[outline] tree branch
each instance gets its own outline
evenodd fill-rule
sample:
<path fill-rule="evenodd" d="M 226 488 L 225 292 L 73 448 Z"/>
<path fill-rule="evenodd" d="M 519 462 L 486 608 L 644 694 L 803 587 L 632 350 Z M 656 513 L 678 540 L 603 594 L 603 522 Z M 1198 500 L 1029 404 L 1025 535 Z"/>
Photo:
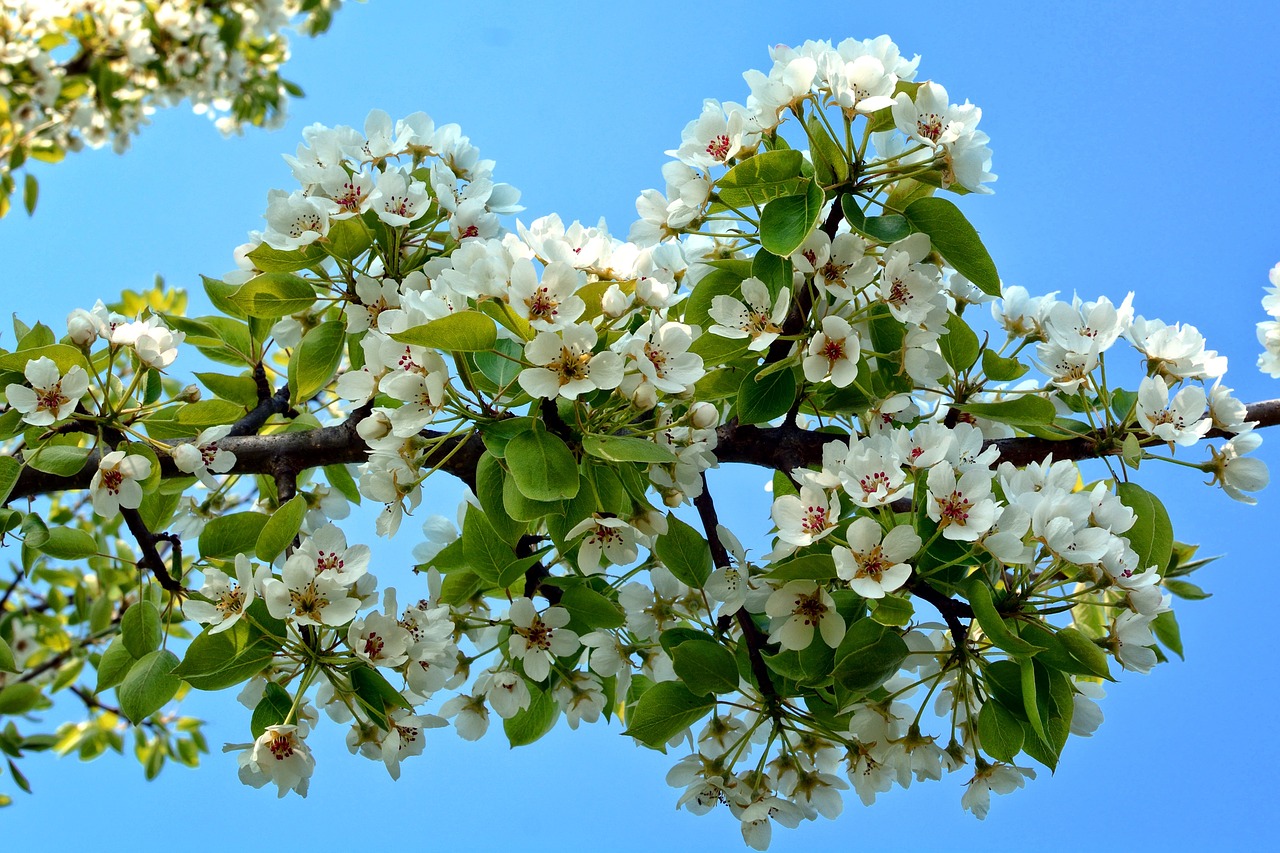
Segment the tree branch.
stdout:
<path fill-rule="evenodd" d="M 762 650 L 767 640 L 753 620 L 750 613 L 744 607 L 735 612 L 734 617 L 742 632 L 747 649 L 749 662 L 762 696 L 771 713 L 777 714 L 780 700 L 771 679 L 767 665 L 762 656 Z M 694 501 L 707 538 L 714 564 L 718 568 L 730 568 L 730 557 L 717 532 L 719 521 L 704 472 L 702 476 L 703 491 Z"/>

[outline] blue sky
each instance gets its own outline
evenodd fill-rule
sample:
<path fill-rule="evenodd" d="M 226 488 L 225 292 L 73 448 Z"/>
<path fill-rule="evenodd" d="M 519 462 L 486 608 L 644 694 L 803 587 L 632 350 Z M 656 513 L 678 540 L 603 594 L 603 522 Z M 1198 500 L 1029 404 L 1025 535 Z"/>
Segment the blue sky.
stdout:
<path fill-rule="evenodd" d="M 199 274 L 218 275 L 232 267 L 231 251 L 261 220 L 268 188 L 291 186 L 281 153 L 293 151 L 308 123 L 360 125 L 373 106 L 397 116 L 425 109 L 438 123 L 457 122 L 497 167 L 495 178 L 523 189 L 524 221 L 549 212 L 593 222 L 602 215 L 624 237 L 640 190 L 660 184 L 659 168 L 705 97 L 745 101 L 742 70 L 768 67 L 768 44 L 890 34 L 906 52 L 924 55 L 919 74 L 980 105 L 995 154 L 996 195 L 961 200 L 1009 284 L 1118 299 L 1133 289 L 1138 313 L 1194 323 L 1234 366 L 1227 379 L 1247 401 L 1280 396 L 1280 387 L 1253 369 L 1265 272 L 1280 259 L 1280 212 L 1271 153 L 1280 131 L 1279 13 L 1269 4 L 806 3 L 801 12 L 743 2 L 714 7 L 660 2 L 615 12 L 600 4 L 431 3 L 374 0 L 342 10 L 328 36 L 296 44 L 286 75 L 306 89 L 286 130 L 223 140 L 206 121 L 179 109 L 159 113 L 126 156 L 89 152 L 38 172 L 43 190 L 35 219 L 12 213 L 0 226 L 6 309 L 57 325 L 70 309 L 149 283 L 158 272 L 199 299 Z M 1197 578 L 1215 597 L 1177 606 L 1188 657 L 1110 686 L 1099 733 L 1068 743 L 1059 770 L 996 802 L 984 823 L 958 806 L 966 774 L 882 796 L 873 809 L 849 800 L 843 818 L 775 832 L 773 849 L 1074 850 L 1083 845 L 1135 850 L 1251 847 L 1272 835 L 1264 817 L 1274 805 L 1276 655 L 1269 652 L 1278 498 L 1269 492 L 1251 509 L 1201 485 L 1194 472 L 1156 469 L 1146 483 L 1166 499 L 1178 537 L 1224 557 Z M 688 849 L 705 843 L 738 850 L 738 826 L 726 813 L 697 818 L 673 809 L 678 793 L 662 782 L 672 759 L 634 746 L 613 726 L 558 731 L 532 747 L 509 751 L 499 733 L 467 745 L 449 731 L 431 732 L 425 756 L 407 761 L 398 785 L 377 764 L 347 755 L 341 728 L 323 724 L 311 738 L 319 763 L 309 799 L 279 800 L 237 782 L 233 757 L 214 752 L 196 772 L 172 766 L 149 785 L 131 758 L 31 760 L 24 767 L 38 791 L 0 814 L 5 837 L 34 841 L 65 825 L 73 802 L 77 826 L 47 845 L 66 850 L 112 825 L 146 851 L 182 834 L 186 850 L 269 849 L 322 837 L 325 849 L 378 840 L 445 849 Z M 768 502 L 758 472 L 725 472 L 721 502 L 748 537 L 768 528 Z M 198 698 L 186 710 L 207 718 L 210 743 L 247 740 L 248 713 L 224 697 Z M 378 548 L 380 576 L 396 577 L 416 530 L 408 524 L 395 544 Z M 451 515 L 458 492 L 450 485 L 430 510 Z M 1279 434 L 1260 453 L 1280 473 Z"/>

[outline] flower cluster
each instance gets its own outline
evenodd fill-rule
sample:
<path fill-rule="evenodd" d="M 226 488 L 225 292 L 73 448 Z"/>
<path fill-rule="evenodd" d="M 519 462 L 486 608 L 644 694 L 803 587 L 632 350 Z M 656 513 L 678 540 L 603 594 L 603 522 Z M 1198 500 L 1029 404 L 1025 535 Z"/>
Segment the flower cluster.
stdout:
<path fill-rule="evenodd" d="M 244 125 L 282 126 L 288 94 L 297 88 L 279 77 L 279 68 L 289 57 L 289 44 L 283 28 L 292 25 L 309 34 L 323 32 L 342 0 L 248 2 L 244 0 L 213 4 L 191 0 L 37 0 L 5 0 L 0 6 L 0 43 L 3 47 L 0 94 L 7 106 L 0 120 L 1 199 L 5 209 L 15 186 L 11 172 L 29 158 L 56 161 L 69 151 L 111 143 L 118 152 L 126 149 L 132 137 L 155 109 L 189 100 L 196 111 L 208 114 L 224 133 L 238 132 Z"/>
<path fill-rule="evenodd" d="M 127 530 L 140 549 L 8 516 L 35 559 L 91 558 L 101 575 L 58 599 L 77 602 L 76 619 L 121 635 L 98 658 L 99 686 L 147 684 L 117 693 L 129 721 L 161 728 L 182 680 L 208 690 L 243 682 L 252 739 L 234 745 L 243 782 L 305 794 L 316 764 L 307 740 L 323 716 L 345 728 L 350 752 L 382 762 L 393 779 L 437 727 L 476 741 L 497 717 L 513 746 L 540 738 L 562 715 L 571 728 L 617 717 L 648 748 L 690 747 L 668 774 L 680 806 L 700 815 L 724 804 L 753 848 L 767 847 L 774 826 L 840 815 L 845 789 L 869 805 L 880 793 L 963 770 L 969 778 L 960 803 L 978 817 L 1034 775 L 1028 760 L 1054 769 L 1068 736 L 1092 734 L 1111 666 L 1146 673 L 1178 642 L 1172 598 L 1204 595 L 1184 578 L 1203 562 L 1175 537 L 1160 500 L 1135 482 L 1139 466 L 1158 459 L 1201 470 L 1242 502 L 1268 481 L 1249 410 L 1221 382 L 1227 365 L 1194 327 L 1135 316 L 1132 300 L 1037 297 L 1001 280 L 976 231 L 943 192 L 985 192 L 991 157 L 975 105 L 959 105 L 886 38 L 774 48 L 770 73 L 748 72 L 746 105 L 707 100 L 663 170 L 667 191 L 642 194 L 629 240 L 551 215 L 504 228 L 520 197 L 455 125 L 373 111 L 361 129 L 312 125 L 288 165 L 298 185 L 268 193 L 264 228 L 236 251 L 237 269 L 204 287 L 224 315 L 188 318 L 168 305 L 140 314 L 97 307 L 72 313 L 63 342 L 30 328 L 6 359 L 9 438 L 24 442 L 24 462 L 51 476 L 93 465 L 88 499 L 108 531 Z M 459 476 L 469 488 L 456 520 L 427 517 L 409 574 L 380 589 L 369 545 L 351 543 L 335 523 L 363 498 L 380 507 L 375 533 L 396 535 L 439 470 Z M 770 542 L 753 555 L 719 519 L 707 473 L 724 461 L 773 468 Z M 240 373 L 198 373 L 214 400 L 165 376 L 182 344 Z M 160 645 L 163 595 L 203 627 L 180 661 Z M 26 622 L 9 621 L 18 666 L 39 658 Z M 1170 456 L 1218 434 L 1231 437 L 1201 465 Z M 1113 352 L 1126 343 L 1141 355 L 1134 376 Z M 160 589 L 139 592 L 134 566 L 149 569 Z M 0 473 L 16 484 L 23 465 L 9 458 Z"/>

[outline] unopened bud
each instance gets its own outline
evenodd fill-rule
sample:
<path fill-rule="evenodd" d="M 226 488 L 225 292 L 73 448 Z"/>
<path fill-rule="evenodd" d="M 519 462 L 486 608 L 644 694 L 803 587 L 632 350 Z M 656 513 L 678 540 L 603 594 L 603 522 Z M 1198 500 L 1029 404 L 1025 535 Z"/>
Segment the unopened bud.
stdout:
<path fill-rule="evenodd" d="M 194 384 L 190 384 L 183 388 L 177 398 L 179 402 L 192 403 L 197 402 L 201 399 L 202 393 L 200 388 Z"/>
<path fill-rule="evenodd" d="M 602 297 L 602 310 L 605 315 L 611 318 L 618 318 L 628 310 L 630 299 L 615 282 L 606 290 Z"/>
<path fill-rule="evenodd" d="M 710 429 L 718 425 L 719 419 L 719 413 L 715 406 L 708 402 L 700 402 L 693 405 L 690 409 L 691 422 L 696 429 Z"/>
<path fill-rule="evenodd" d="M 681 491 L 677 489 L 663 490 L 663 500 L 665 505 L 669 507 L 674 508 L 681 506 L 685 500 L 685 494 Z"/>
<path fill-rule="evenodd" d="M 393 427 L 388 415 L 382 411 L 376 410 L 357 424 L 357 431 L 361 438 L 367 442 L 371 442 L 384 438 L 391 433 Z"/>
<path fill-rule="evenodd" d="M 642 411 L 647 411 L 653 409 L 657 404 L 657 397 L 656 390 L 652 384 L 647 382 L 641 382 L 630 395 L 631 402 Z"/>
<path fill-rule="evenodd" d="M 91 314 L 83 309 L 74 309 L 67 319 L 68 336 L 75 345 L 81 347 L 89 346 L 97 339 L 97 323 Z"/>

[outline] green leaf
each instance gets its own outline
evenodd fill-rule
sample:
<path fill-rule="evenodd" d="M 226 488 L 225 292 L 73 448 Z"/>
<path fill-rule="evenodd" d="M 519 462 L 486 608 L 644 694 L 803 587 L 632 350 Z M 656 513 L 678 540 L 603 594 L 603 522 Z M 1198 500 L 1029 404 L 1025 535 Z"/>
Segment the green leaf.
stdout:
<path fill-rule="evenodd" d="M 1042 741 L 1047 738 L 1038 704 L 1034 663 L 1030 657 L 1023 657 L 1016 662 L 1019 669 L 1022 699 L 1024 711 L 1032 728 Z"/>
<path fill-rule="evenodd" d="M 247 316 L 266 319 L 274 319 L 306 311 L 315 303 L 317 297 L 313 286 L 306 280 L 289 272 L 265 272 L 243 284 L 227 298 Z"/>
<path fill-rule="evenodd" d="M 857 620 L 847 631 L 835 653 L 835 661 L 832 673 L 837 682 L 849 691 L 860 693 L 872 690 L 896 673 L 909 653 L 909 648 L 897 632 L 878 623 L 871 618 Z"/>
<path fill-rule="evenodd" d="M 379 671 L 372 667 L 362 664 L 351 669 L 350 676 L 353 690 L 361 706 L 380 727 L 387 731 L 390 727 L 389 716 L 394 709 L 414 710 L 412 706 L 387 680 Z"/>
<path fill-rule="evenodd" d="M 7 455 L 0 455 L 0 507 L 6 503 L 21 474 L 23 466 L 17 459 Z"/>
<path fill-rule="evenodd" d="M 177 410 L 175 420 L 179 423 L 201 428 L 233 423 L 246 413 L 243 405 L 222 399 L 210 399 L 187 404 Z"/>
<path fill-rule="evenodd" d="M 1158 498 L 1135 483 L 1117 483 L 1116 491 L 1121 502 L 1135 513 L 1136 522 L 1124 535 L 1138 556 L 1138 567 L 1142 570 L 1154 566 L 1163 571 L 1170 561 L 1173 551 L 1173 531 L 1167 512 Z"/>
<path fill-rule="evenodd" d="M 610 598 L 585 585 L 577 585 L 565 589 L 559 604 L 569 612 L 574 630 L 580 634 L 599 628 L 605 629 L 621 627 L 625 621 L 625 615 L 621 608 Z"/>
<path fill-rule="evenodd" d="M 255 544 L 255 556 L 265 563 L 270 563 L 292 543 L 300 530 L 307 511 L 306 499 L 301 495 L 296 495 L 270 515 L 260 531 Z"/>
<path fill-rule="evenodd" d="M 205 526 L 198 537 L 198 551 L 204 558 L 232 559 L 239 554 L 248 554 L 255 551 L 258 538 L 270 518 L 267 514 L 247 511 L 212 518 Z"/>
<path fill-rule="evenodd" d="M 672 652 L 673 667 L 676 673 L 692 693 L 702 695 L 729 693 L 738 690 L 739 676 L 733 653 L 719 643 L 696 640 L 680 643 Z"/>
<path fill-rule="evenodd" d="M 998 647 L 1012 654 L 1030 656 L 1041 650 L 1039 646 L 1025 640 L 1013 633 L 1006 624 L 994 604 L 991 589 L 983 578 L 975 576 L 967 585 L 966 590 L 970 605 L 983 631 L 991 642 Z"/>
<path fill-rule="evenodd" d="M 327 256 L 323 248 L 315 243 L 293 250 L 277 250 L 263 243 L 246 255 L 253 263 L 255 268 L 267 272 L 295 272 L 311 268 L 323 263 Z"/>
<path fill-rule="evenodd" d="M 163 627 L 160 613 L 157 607 L 149 601 L 143 600 L 132 605 L 122 614 L 120 636 L 129 654 L 136 659 L 140 659 L 149 653 L 159 648 L 163 638 Z"/>
<path fill-rule="evenodd" d="M 71 561 L 84 559 L 97 553 L 98 548 L 93 536 L 86 531 L 76 528 L 59 526 L 48 529 L 48 538 L 38 547 L 41 552 L 56 559 Z"/>
<path fill-rule="evenodd" d="M 945 325 L 947 333 L 939 338 L 938 344 L 944 358 L 957 374 L 966 370 L 976 362 L 980 351 L 980 346 L 977 336 L 964 320 L 957 315 L 950 314 Z"/>
<path fill-rule="evenodd" d="M 181 685 L 181 679 L 172 673 L 178 662 L 177 656 L 167 650 L 157 650 L 147 654 L 134 663 L 116 691 L 121 711 L 133 724 L 138 724 L 157 711 L 173 698 Z"/>
<path fill-rule="evenodd" d="M 504 339 L 496 341 L 490 351 L 478 352 L 474 353 L 474 359 L 477 367 L 483 375 L 500 387 L 510 386 L 517 378 L 522 368 L 519 360 L 523 352 L 523 347 L 515 341 Z"/>
<path fill-rule="evenodd" d="M 1186 600 L 1203 600 L 1213 596 L 1197 585 L 1184 581 L 1166 578 L 1162 582 L 1163 586 L 1176 597 Z"/>
<path fill-rule="evenodd" d="M 492 454 L 485 452 L 481 457 L 476 467 L 476 495 L 493 530 L 508 544 L 514 546 L 527 530 L 528 525 L 505 510 L 503 497 L 505 483 L 507 476 L 500 464 Z"/>
<path fill-rule="evenodd" d="M 651 748 L 660 749 L 671 739 L 706 715 L 715 706 L 715 698 L 696 695 L 680 681 L 654 683 L 638 700 L 628 719 L 628 727 L 624 734 L 634 737 Z"/>
<path fill-rule="evenodd" d="M 533 500 L 552 501 L 576 497 L 579 489 L 579 478 L 577 462 L 566 444 L 535 421 L 533 428 L 512 437 L 506 446 L 504 455 L 512 478 L 522 495 Z"/>
<path fill-rule="evenodd" d="M 370 232 L 357 217 L 332 222 L 328 235 L 320 243 L 333 256 L 348 261 L 353 261 L 373 244 Z"/>
<path fill-rule="evenodd" d="M 816 226 L 824 203 L 824 192 L 815 182 L 809 181 L 806 186 L 804 194 L 785 196 L 769 202 L 761 213 L 760 222 L 760 240 L 762 248 L 776 255 L 785 257 L 796 251 Z"/>
<path fill-rule="evenodd" d="M 91 448 L 66 445 L 44 445 L 40 447 L 24 450 L 24 456 L 27 466 L 35 470 L 59 476 L 67 477 L 72 476 L 82 470 L 86 460 L 92 451 Z"/>
<path fill-rule="evenodd" d="M 72 346 L 61 344 L 52 344 L 0 355 L 0 371 L 12 371 L 22 373 L 28 362 L 44 357 L 53 361 L 63 376 L 75 365 L 89 373 L 89 365 L 83 352 Z"/>
<path fill-rule="evenodd" d="M 288 381 L 291 392 L 291 400 L 296 404 L 309 399 L 328 384 L 341 361 L 345 342 L 345 329 L 343 321 L 329 320 L 307 331 L 293 353 L 288 366 Z"/>
<path fill-rule="evenodd" d="M 872 620 L 879 624 L 890 627 L 902 627 L 908 624 L 914 615 L 914 607 L 910 598 L 894 595 L 886 595 L 881 598 L 868 601 L 868 605 L 871 609 L 869 615 Z"/>
<path fill-rule="evenodd" d="M 33 214 L 37 204 L 39 192 L 38 179 L 32 174 L 28 172 L 24 176 L 23 203 L 25 209 L 29 216 Z"/>
<path fill-rule="evenodd" d="M 984 704 L 979 714 L 978 729 L 983 751 L 996 760 L 1010 762 L 1023 749 L 1024 731 L 1021 722 L 998 701 L 991 701 Z"/>
<path fill-rule="evenodd" d="M 1024 736 L 1023 752 L 1054 770 L 1061 751 L 1070 733 L 1070 726 L 1074 711 L 1073 689 L 1068 678 L 1060 672 L 1049 670 L 1036 661 L 1025 661 L 1033 666 L 1038 712 L 1044 724 L 1044 735 L 1038 738 Z"/>
<path fill-rule="evenodd" d="M 1000 382 L 1016 380 L 1027 372 L 1028 367 L 1015 358 L 1004 357 L 992 350 L 987 349 L 983 351 L 982 358 L 983 371 L 987 378 Z"/>
<path fill-rule="evenodd" d="M 282 646 L 285 633 L 284 622 L 271 617 L 261 599 L 254 601 L 246 612 L 256 625 L 245 619 L 238 620 L 230 629 L 214 634 L 207 629 L 192 640 L 182 661 L 172 672 L 197 689 L 209 691 L 221 690 L 238 684 L 257 674 L 269 665 L 274 655 Z M 265 633 L 256 626 L 262 626 L 272 633 Z"/>
<path fill-rule="evenodd" d="M 39 687 L 28 682 L 19 682 L 0 688 L 0 716 L 22 714 L 35 708 L 42 701 L 42 693 Z"/>
<path fill-rule="evenodd" d="M 447 351 L 464 351 L 475 352 L 491 350 L 497 339 L 496 326 L 491 318 L 478 311 L 461 311 L 391 335 L 393 339 L 402 343 Z"/>
<path fill-rule="evenodd" d="M 783 288 L 791 288 L 793 284 L 793 277 L 794 265 L 789 258 L 780 257 L 762 249 L 753 255 L 751 261 L 751 276 L 756 277 L 766 285 L 772 299 L 776 299 Z"/>
<path fill-rule="evenodd" d="M 674 515 L 668 515 L 668 532 L 658 537 L 654 550 L 658 557 L 677 579 L 695 589 L 700 589 L 711 574 L 713 563 L 708 543 L 695 529 Z"/>
<path fill-rule="evenodd" d="M 1000 296 L 1000 279 L 995 265 L 976 231 L 956 206 L 947 199 L 928 197 L 915 200 L 903 212 L 914 229 L 928 234 L 932 245 L 955 270 L 968 279 L 987 295 Z"/>
<path fill-rule="evenodd" d="M 1076 628 L 1068 626 L 1058 630 L 1055 636 L 1070 655 L 1084 666 L 1087 670 L 1100 677 L 1109 680 L 1114 680 L 1110 674 L 1109 669 L 1108 656 L 1105 651 Z"/>
<path fill-rule="evenodd" d="M 136 659 L 128 650 L 122 637 L 118 635 L 112 639 L 102 654 L 97 665 L 97 683 L 95 687 L 95 694 L 111 688 L 121 683 Z"/>
<path fill-rule="evenodd" d="M 837 574 L 834 561 L 830 554 L 813 553 L 800 556 L 782 563 L 772 565 L 765 577 L 782 582 L 794 580 L 809 580 L 824 581 L 836 578 Z M 775 487 L 775 495 L 784 494 Z"/>
<path fill-rule="evenodd" d="M 481 425 L 482 438 L 487 449 L 491 454 L 500 459 L 504 458 L 506 447 L 510 440 L 519 434 L 533 428 L 534 419 L 530 417 L 517 417 L 489 422 Z"/>
<path fill-rule="evenodd" d="M 677 460 L 676 454 L 668 448 L 645 439 L 631 437 L 588 434 L 583 436 L 582 449 L 589 455 L 612 462 L 640 462 L 662 464 L 672 463 Z"/>
<path fill-rule="evenodd" d="M 251 719 L 251 735 L 256 739 L 262 735 L 268 726 L 284 724 L 293 706 L 292 698 L 284 688 L 275 682 L 268 681 L 264 689 L 263 696 L 255 707 Z"/>
<path fill-rule="evenodd" d="M 1180 659 L 1185 659 L 1179 626 L 1173 611 L 1169 610 L 1161 613 L 1152 621 L 1151 628 L 1156 638 L 1166 647 L 1178 655 Z"/>
<path fill-rule="evenodd" d="M 753 206 L 761 206 L 779 198 L 798 195 L 802 192 L 807 181 L 800 175 L 804 162 L 801 152 L 792 149 L 760 153 L 743 161 L 732 168 L 716 182 L 716 192 L 721 202 L 730 207 L 743 208 Z"/>
<path fill-rule="evenodd" d="M 467 566 L 470 570 L 489 583 L 496 584 L 502 569 L 517 559 L 514 551 L 496 533 L 484 511 L 473 506 L 469 506 L 465 514 L 461 539 Z"/>
<path fill-rule="evenodd" d="M 764 423 L 788 413 L 795 400 L 797 387 L 794 371 L 789 369 L 776 370 L 765 375 L 759 375 L 771 365 L 760 365 L 743 377 L 735 404 L 735 410 L 742 425 Z"/>
<path fill-rule="evenodd" d="M 857 205 L 856 197 L 844 194 L 841 198 L 841 208 L 845 218 L 852 229 L 867 238 L 883 244 L 890 244 L 903 239 L 912 233 L 911 225 L 904 216 L 895 214 L 867 217 Z"/>
<path fill-rule="evenodd" d="M 552 729 L 560 714 L 560 706 L 549 690 L 545 691 L 531 684 L 529 688 L 531 700 L 529 706 L 508 719 L 503 719 L 503 729 L 512 748 L 533 743 L 538 740 Z"/>
<path fill-rule="evenodd" d="M 20 672 L 16 664 L 16 660 L 8 643 L 0 636 L 0 672 L 15 673 Z"/>
<path fill-rule="evenodd" d="M 821 184 L 829 186 L 847 180 L 849 173 L 849 160 L 843 149 L 833 140 L 822 119 L 815 112 L 803 123 L 810 142 L 810 152 L 813 162 L 816 176 Z"/>
<path fill-rule="evenodd" d="M 1029 394 L 1025 394 L 997 402 L 983 403 L 965 403 L 955 406 L 961 411 L 983 418 L 1018 427 L 1033 425 L 1052 424 L 1056 413 L 1053 404 L 1044 398 Z"/>

